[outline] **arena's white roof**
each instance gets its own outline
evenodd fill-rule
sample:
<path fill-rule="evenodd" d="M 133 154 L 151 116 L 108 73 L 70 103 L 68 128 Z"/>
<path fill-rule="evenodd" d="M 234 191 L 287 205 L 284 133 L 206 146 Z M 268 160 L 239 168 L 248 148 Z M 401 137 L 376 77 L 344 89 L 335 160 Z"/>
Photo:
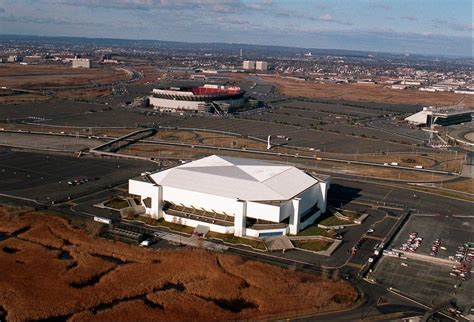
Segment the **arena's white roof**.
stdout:
<path fill-rule="evenodd" d="M 317 180 L 298 169 L 292 166 L 256 160 L 213 155 L 163 171 L 152 174 L 151 179 L 160 185 L 225 197 L 251 201 L 266 201 L 289 200 L 318 182 Z"/>

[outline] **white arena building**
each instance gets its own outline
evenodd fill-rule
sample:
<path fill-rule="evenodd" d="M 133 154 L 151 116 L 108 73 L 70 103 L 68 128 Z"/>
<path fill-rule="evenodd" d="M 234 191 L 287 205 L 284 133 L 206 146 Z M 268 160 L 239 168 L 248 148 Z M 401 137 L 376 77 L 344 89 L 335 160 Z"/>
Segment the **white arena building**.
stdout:
<path fill-rule="evenodd" d="M 147 214 L 154 218 L 162 218 L 166 221 L 193 227 L 207 226 L 211 231 L 238 236 L 248 236 L 257 237 L 294 234 L 311 224 L 326 210 L 327 192 L 330 184 L 329 177 L 320 178 L 300 170 L 293 166 L 249 159 L 213 155 L 159 172 L 143 174 L 139 177 L 129 180 L 129 193 L 139 198 Z"/>

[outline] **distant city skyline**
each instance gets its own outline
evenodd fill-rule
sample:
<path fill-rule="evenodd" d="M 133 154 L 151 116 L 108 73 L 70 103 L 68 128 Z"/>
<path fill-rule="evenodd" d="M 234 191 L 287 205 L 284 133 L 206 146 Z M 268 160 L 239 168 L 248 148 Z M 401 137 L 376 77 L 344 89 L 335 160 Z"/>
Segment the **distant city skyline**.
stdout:
<path fill-rule="evenodd" d="M 0 33 L 29 35 L 140 39 L 192 42 L 215 42 L 289 46 L 308 48 L 338 49 L 421 54 L 473 56 L 473 2 L 469 0 L 399 0 L 395 1 L 357 0 L 335 0 L 331 1 L 303 0 L 286 1 L 270 0 L 112 0 L 105 1 L 94 0 L 0 0 Z"/>

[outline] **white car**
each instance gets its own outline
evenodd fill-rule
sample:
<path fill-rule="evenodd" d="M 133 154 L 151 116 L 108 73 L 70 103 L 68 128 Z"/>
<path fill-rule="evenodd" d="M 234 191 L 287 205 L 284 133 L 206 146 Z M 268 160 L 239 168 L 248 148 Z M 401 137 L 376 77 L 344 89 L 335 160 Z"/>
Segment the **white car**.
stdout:
<path fill-rule="evenodd" d="M 147 240 L 143 240 L 140 244 L 140 246 L 144 247 L 148 247 L 148 246 L 152 245 L 153 241 L 152 239 L 145 239 Z"/>
<path fill-rule="evenodd" d="M 408 267 L 408 264 L 404 262 L 403 263 L 402 261 L 401 266 Z"/>

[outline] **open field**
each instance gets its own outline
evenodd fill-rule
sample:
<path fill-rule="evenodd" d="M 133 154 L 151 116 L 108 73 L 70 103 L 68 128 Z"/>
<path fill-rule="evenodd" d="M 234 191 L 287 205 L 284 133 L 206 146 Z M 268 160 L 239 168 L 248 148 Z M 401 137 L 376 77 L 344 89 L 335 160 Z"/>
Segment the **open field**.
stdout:
<path fill-rule="evenodd" d="M 357 291 L 346 282 L 324 279 L 317 275 L 288 270 L 235 256 L 215 254 L 201 250 L 189 249 L 173 250 L 161 249 L 157 251 L 90 237 L 82 230 L 71 226 L 66 220 L 35 212 L 19 213 L 18 209 L 0 208 L 0 270 L 0 309 L 5 312 L 7 320 L 69 319 L 73 321 L 98 320 L 187 320 L 223 320 L 268 319 L 307 313 L 313 313 L 351 307 L 357 298 Z"/>
<path fill-rule="evenodd" d="M 93 83 L 108 83 L 120 80 L 126 80 L 127 76 L 123 71 L 112 68 L 73 68 L 69 66 L 55 65 L 31 65 L 9 64 L 2 64 L 0 67 L 0 86 L 13 87 L 11 88 L 34 89 L 48 87 L 75 86 Z"/>
<path fill-rule="evenodd" d="M 124 70 L 112 67 L 105 67 L 85 69 L 86 68 L 73 68 L 69 66 L 61 65 L 31 65 L 9 64 L 3 64 L 0 67 L 0 86 L 16 89 L 21 89 L 34 90 L 30 93 L 20 92 L 13 92 L 8 95 L 0 95 L 0 103 L 5 104 L 35 102 L 51 98 L 40 91 L 34 91 L 46 88 L 61 89 L 56 96 L 60 98 L 86 100 L 100 97 L 110 95 L 110 90 L 105 88 L 73 89 L 68 89 L 69 87 L 90 85 L 97 84 L 109 84 L 114 82 L 127 80 L 129 77 Z"/>
<path fill-rule="evenodd" d="M 174 130 L 160 129 L 156 135 L 152 139 L 171 141 L 182 143 L 195 144 L 201 144 L 234 148 L 245 148 L 262 150 L 266 150 L 267 144 L 260 141 L 224 134 L 201 131 L 179 130 Z"/>
<path fill-rule="evenodd" d="M 440 184 L 436 184 L 437 187 L 448 189 L 456 190 L 472 194 L 474 195 L 474 179 L 470 178 L 459 178 L 459 179 L 441 183 Z"/>
<path fill-rule="evenodd" d="M 304 82 L 287 79 L 280 77 L 262 77 L 266 82 L 277 85 L 280 93 L 290 96 L 299 96 L 316 98 L 337 99 L 352 101 L 363 101 L 410 104 L 419 105 L 434 106 L 455 105 L 463 102 L 467 105 L 472 104 L 472 96 L 445 92 L 428 93 L 416 90 L 394 90 L 387 88 L 380 84 L 369 85 L 365 84 L 321 84 L 308 81 Z"/>
<path fill-rule="evenodd" d="M 471 142 L 474 142 L 474 132 L 469 132 L 470 133 L 466 133 L 464 136 L 465 139 Z"/>

